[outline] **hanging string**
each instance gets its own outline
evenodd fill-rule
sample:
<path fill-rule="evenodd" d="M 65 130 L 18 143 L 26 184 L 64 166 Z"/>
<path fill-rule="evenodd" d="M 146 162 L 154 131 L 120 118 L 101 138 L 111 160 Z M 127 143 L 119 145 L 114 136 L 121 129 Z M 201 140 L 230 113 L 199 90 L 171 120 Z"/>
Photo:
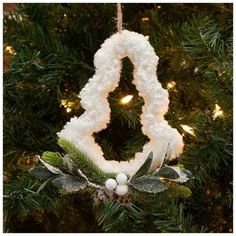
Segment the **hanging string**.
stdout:
<path fill-rule="evenodd" d="M 122 16 L 123 18 L 122 14 L 121 3 L 117 3 L 117 28 L 118 32 L 122 31 Z"/>

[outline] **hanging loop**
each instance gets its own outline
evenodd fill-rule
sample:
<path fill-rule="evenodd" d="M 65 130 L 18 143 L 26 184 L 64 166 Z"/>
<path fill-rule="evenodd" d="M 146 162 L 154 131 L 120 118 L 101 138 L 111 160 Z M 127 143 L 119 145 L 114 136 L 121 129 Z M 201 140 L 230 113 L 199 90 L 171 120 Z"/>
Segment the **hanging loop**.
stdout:
<path fill-rule="evenodd" d="M 117 3 L 117 28 L 118 32 L 121 32 L 122 30 L 122 16 L 123 18 L 122 14 L 121 3 Z"/>

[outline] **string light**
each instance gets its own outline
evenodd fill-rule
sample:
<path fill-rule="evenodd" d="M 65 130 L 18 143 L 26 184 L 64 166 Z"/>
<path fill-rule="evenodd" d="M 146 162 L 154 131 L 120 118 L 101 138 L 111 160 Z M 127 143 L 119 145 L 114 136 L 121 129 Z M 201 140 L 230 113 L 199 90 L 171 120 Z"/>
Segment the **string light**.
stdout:
<path fill-rule="evenodd" d="M 72 102 L 68 101 L 67 103 L 67 107 L 73 107 L 75 104 L 76 103 Z"/>
<path fill-rule="evenodd" d="M 191 127 L 187 125 L 180 125 L 183 129 L 185 131 L 193 136 L 195 136 L 194 129 Z"/>
<path fill-rule="evenodd" d="M 172 82 L 167 83 L 167 88 L 170 89 L 174 88 L 176 84 L 174 81 L 170 81 Z"/>
<path fill-rule="evenodd" d="M 63 99 L 61 101 L 61 105 L 66 106 L 67 100 Z"/>
<path fill-rule="evenodd" d="M 222 111 L 220 106 L 217 104 L 215 104 L 215 108 L 213 112 L 213 117 L 212 115 L 214 121 L 217 117 L 222 117 L 223 115 L 223 111 Z"/>
<path fill-rule="evenodd" d="M 132 100 L 133 96 L 134 95 L 128 95 L 124 97 L 120 100 L 121 105 L 122 104 L 126 104 L 130 102 Z"/>
<path fill-rule="evenodd" d="M 12 46 L 6 46 L 5 51 L 6 52 L 12 55 L 16 55 L 16 53 Z"/>
<path fill-rule="evenodd" d="M 143 17 L 142 20 L 142 22 L 148 22 L 149 21 L 149 17 Z"/>
<path fill-rule="evenodd" d="M 61 105 L 65 108 L 67 113 L 70 113 L 72 111 L 72 107 L 76 104 L 73 102 L 69 102 L 68 100 L 64 99 L 61 100 Z"/>
<path fill-rule="evenodd" d="M 69 113 L 73 110 L 71 108 L 67 107 L 66 110 L 67 113 Z"/>

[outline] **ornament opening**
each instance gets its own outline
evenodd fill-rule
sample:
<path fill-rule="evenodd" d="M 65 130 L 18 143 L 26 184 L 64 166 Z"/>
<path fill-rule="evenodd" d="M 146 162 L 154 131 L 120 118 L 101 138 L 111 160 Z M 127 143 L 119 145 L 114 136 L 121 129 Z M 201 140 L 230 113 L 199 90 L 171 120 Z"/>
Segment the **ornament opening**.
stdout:
<path fill-rule="evenodd" d="M 113 91 L 108 94 L 108 98 L 109 106 L 111 110 L 110 115 L 110 122 L 105 129 L 102 130 L 97 133 L 93 133 L 93 137 L 95 138 L 95 142 L 101 147 L 104 154 L 104 158 L 108 160 L 127 161 L 133 159 L 135 152 L 142 152 L 144 145 L 150 140 L 147 136 L 142 133 L 140 120 L 140 116 L 142 112 L 142 107 L 144 104 L 143 98 L 138 95 L 138 91 L 133 83 L 133 64 L 127 57 L 121 60 L 122 65 L 122 69 L 120 79 L 117 87 Z M 139 146 L 134 149 L 132 146 L 130 149 L 128 144 L 137 143 L 137 138 L 138 136 L 138 140 Z M 134 140 L 133 130 L 136 135 Z M 128 115 L 129 119 L 126 119 Z M 122 126 L 122 129 L 119 127 Z"/>
<path fill-rule="evenodd" d="M 96 53 L 94 57 L 94 64 L 96 68 L 95 74 L 80 92 L 81 104 L 85 111 L 80 117 L 73 117 L 58 134 L 58 136 L 67 139 L 71 142 L 79 149 L 88 155 L 89 158 L 105 172 L 124 173 L 130 176 L 134 174 L 144 162 L 150 152 L 153 151 L 153 159 L 151 168 L 155 169 L 162 163 L 168 147 L 168 155 L 171 159 L 176 157 L 183 151 L 183 142 L 182 137 L 177 130 L 169 126 L 168 122 L 164 119 L 164 115 L 167 111 L 169 102 L 167 90 L 163 89 L 156 76 L 156 71 L 159 58 L 150 44 L 147 37 L 137 33 L 125 30 L 122 30 L 104 41 L 101 47 Z M 136 153 L 133 159 L 129 161 L 111 161 L 105 160 L 101 147 L 95 142 L 92 133 L 100 131 L 105 128 L 110 121 L 110 108 L 107 99 L 108 93 L 114 90 L 118 85 L 121 69 L 121 59 L 127 57 L 132 61 L 134 68 L 133 82 L 139 92 L 139 95 L 143 98 L 145 103 L 142 108 L 141 121 L 143 134 L 147 136 L 151 140 L 143 146 L 143 151 Z"/>

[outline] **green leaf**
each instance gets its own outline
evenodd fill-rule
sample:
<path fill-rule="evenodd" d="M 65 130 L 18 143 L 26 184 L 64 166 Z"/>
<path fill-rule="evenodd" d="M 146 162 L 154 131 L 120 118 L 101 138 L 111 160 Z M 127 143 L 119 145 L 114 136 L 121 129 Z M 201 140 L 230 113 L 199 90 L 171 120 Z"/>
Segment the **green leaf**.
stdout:
<path fill-rule="evenodd" d="M 70 193 L 76 192 L 80 190 L 85 188 L 87 185 L 87 181 L 85 179 L 77 177 L 69 176 L 71 175 L 62 175 L 64 176 L 59 176 L 59 177 L 52 180 L 52 183 L 55 187 L 64 189 L 66 191 Z"/>
<path fill-rule="evenodd" d="M 166 165 L 165 166 L 159 169 L 155 174 L 155 176 L 157 176 L 168 179 L 178 179 L 180 177 L 178 173 L 175 170 L 170 167 Z"/>
<path fill-rule="evenodd" d="M 132 186 L 137 189 L 144 192 L 153 193 L 157 193 L 165 191 L 167 188 L 165 184 L 161 182 L 162 181 L 158 178 L 154 176 L 147 176 L 149 177 L 144 177 L 138 178 L 134 180 L 131 182 L 131 186 Z"/>
<path fill-rule="evenodd" d="M 47 169 L 46 167 L 42 166 L 37 166 L 30 169 L 30 174 L 36 177 L 41 179 L 45 179 L 53 176 L 54 174 Z"/>
<path fill-rule="evenodd" d="M 63 160 L 61 154 L 57 152 L 51 152 L 47 151 L 42 154 L 42 159 L 51 165 L 58 167 L 64 166 L 63 165 Z"/>
<path fill-rule="evenodd" d="M 153 152 L 150 152 L 150 153 L 147 158 L 143 164 L 133 176 L 132 176 L 131 180 L 135 179 L 144 175 L 147 173 L 151 165 L 153 157 Z"/>

